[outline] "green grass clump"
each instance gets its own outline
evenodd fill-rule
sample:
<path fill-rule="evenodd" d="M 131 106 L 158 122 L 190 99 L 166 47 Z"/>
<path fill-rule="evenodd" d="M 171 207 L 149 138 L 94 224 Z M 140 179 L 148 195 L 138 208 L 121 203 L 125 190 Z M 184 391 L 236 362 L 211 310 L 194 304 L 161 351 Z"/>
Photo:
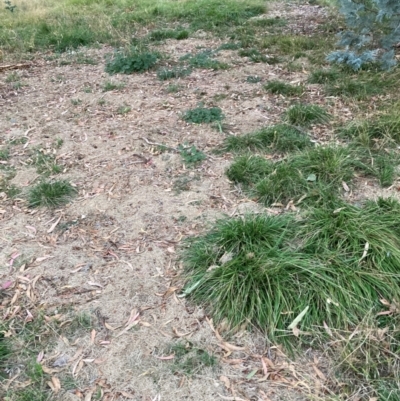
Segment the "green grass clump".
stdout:
<path fill-rule="evenodd" d="M 56 155 L 50 151 L 40 148 L 38 148 L 33 150 L 32 154 L 29 160 L 36 168 L 38 173 L 47 176 L 61 173 L 62 169 L 62 166 L 58 165 L 56 161 Z"/>
<path fill-rule="evenodd" d="M 254 48 L 248 48 L 244 49 L 241 49 L 238 54 L 242 57 L 247 57 L 252 61 L 256 63 L 260 62 L 267 63 L 269 60 L 269 58 L 262 54 L 258 49 Z"/>
<path fill-rule="evenodd" d="M 0 149 L 0 160 L 5 161 L 9 159 L 10 157 L 9 149 L 7 148 L 3 148 L 5 149 Z"/>
<path fill-rule="evenodd" d="M 159 54 L 154 52 L 135 50 L 137 49 L 133 49 L 123 52 L 116 52 L 112 59 L 108 60 L 105 69 L 106 73 L 113 74 L 119 73 L 126 74 L 139 73 L 147 71 L 155 66 L 159 58 Z"/>
<path fill-rule="evenodd" d="M 182 117 L 184 121 L 197 124 L 206 123 L 211 123 L 217 121 L 221 121 L 224 117 L 222 110 L 218 107 L 206 108 L 201 106 L 194 109 L 188 110 L 184 113 Z"/>
<path fill-rule="evenodd" d="M 116 90 L 120 90 L 124 88 L 125 87 L 125 83 L 116 83 L 109 81 L 107 81 L 103 86 L 103 92 L 111 91 Z"/>
<path fill-rule="evenodd" d="M 178 149 L 183 160 L 186 165 L 193 166 L 198 164 L 202 161 L 206 159 L 206 155 L 202 151 L 198 150 L 195 146 L 190 146 L 192 147 L 180 145 L 179 144 Z"/>
<path fill-rule="evenodd" d="M 360 208 L 337 201 L 324 208 L 312 209 L 300 220 L 293 213 L 275 216 L 259 215 L 250 215 L 239 218 L 218 221 L 210 232 L 189 240 L 182 252 L 182 259 L 185 269 L 186 284 L 182 293 L 210 309 L 216 322 L 227 320 L 233 328 L 242 325 L 254 326 L 266 332 L 270 341 L 281 343 L 290 333 L 289 327 L 300 314 L 305 313 L 296 326 L 303 331 L 316 331 L 325 324 L 336 329 L 345 329 L 356 326 L 370 310 L 379 311 L 379 299 L 400 300 L 399 274 L 400 254 L 400 234 L 397 224 L 400 206 L 397 201 L 378 200 Z"/>
<path fill-rule="evenodd" d="M 285 118 L 290 124 L 302 126 L 307 126 L 311 124 L 315 124 L 319 123 L 323 124 L 328 123 L 331 117 L 327 111 L 321 107 L 316 105 L 298 104 L 291 107 L 287 110 L 285 114 Z"/>
<path fill-rule="evenodd" d="M 171 39 L 182 40 L 187 39 L 189 36 L 189 31 L 182 29 L 178 29 L 174 30 L 170 29 L 166 29 L 162 30 L 155 30 L 151 32 L 148 36 L 151 41 L 162 41 L 167 39 Z"/>
<path fill-rule="evenodd" d="M 284 124 L 279 124 L 274 126 L 264 128 L 256 132 L 240 136 L 230 136 L 225 139 L 223 147 L 224 150 L 229 151 L 262 150 L 267 151 L 290 152 L 312 146 L 312 144 L 308 136 L 294 127 Z"/>
<path fill-rule="evenodd" d="M 51 207 L 57 207 L 69 202 L 77 192 L 77 191 L 69 182 L 64 180 L 49 182 L 44 181 L 38 184 L 29 190 L 28 195 L 28 201 L 29 207 L 38 207 L 42 206 Z"/>
<path fill-rule="evenodd" d="M 227 177 L 233 182 L 242 184 L 246 188 L 250 187 L 274 171 L 274 163 L 260 156 L 252 155 L 250 154 L 237 157 L 226 172 Z"/>
<path fill-rule="evenodd" d="M 354 122 L 351 123 L 346 127 L 340 130 L 339 133 L 343 136 L 353 141 L 355 141 L 360 145 L 370 149 L 379 148 L 381 149 L 387 146 L 392 147 L 396 147 L 400 142 L 400 115 L 395 111 L 390 113 L 386 113 L 369 120 Z"/>
<path fill-rule="evenodd" d="M 190 67 L 194 68 L 211 69 L 216 70 L 225 69 L 229 68 L 227 64 L 214 59 L 215 53 L 211 50 L 204 50 L 204 51 L 194 54 L 189 53 L 181 57 L 180 60 L 187 63 Z"/>
<path fill-rule="evenodd" d="M 159 69 L 157 72 L 157 76 L 160 81 L 163 81 L 175 78 L 182 78 L 187 76 L 191 74 L 192 70 L 190 68 L 176 67 L 171 69 L 165 68 Z"/>
<path fill-rule="evenodd" d="M 247 76 L 246 78 L 246 82 L 254 84 L 257 83 L 261 82 L 261 78 L 258 76 Z"/>
<path fill-rule="evenodd" d="M 175 357 L 171 365 L 172 374 L 181 374 L 189 377 L 200 372 L 206 368 L 215 367 L 217 364 L 217 358 L 202 347 L 197 346 L 191 342 L 179 342 L 168 347 L 165 353 L 168 354 L 174 353 Z"/>
<path fill-rule="evenodd" d="M 314 71 L 310 74 L 308 78 L 308 82 L 312 84 L 323 84 L 332 83 L 338 80 L 340 76 L 340 75 L 339 71 L 332 69 L 317 69 L 319 70 Z"/>
<path fill-rule="evenodd" d="M 226 173 L 229 179 L 236 183 L 242 184 L 245 190 L 267 206 L 277 202 L 285 203 L 298 200 L 305 197 L 308 202 L 323 200 L 338 195 L 343 182 L 350 185 L 353 178 L 356 164 L 353 153 L 346 147 L 317 147 L 313 148 L 306 148 L 302 151 L 294 154 L 283 160 L 275 162 L 260 156 L 246 155 L 236 158 Z"/>
<path fill-rule="evenodd" d="M 304 91 L 304 87 L 302 86 L 295 86 L 282 81 L 277 80 L 273 80 L 268 82 L 264 85 L 264 89 L 273 94 L 280 94 L 286 96 L 300 96 Z"/>

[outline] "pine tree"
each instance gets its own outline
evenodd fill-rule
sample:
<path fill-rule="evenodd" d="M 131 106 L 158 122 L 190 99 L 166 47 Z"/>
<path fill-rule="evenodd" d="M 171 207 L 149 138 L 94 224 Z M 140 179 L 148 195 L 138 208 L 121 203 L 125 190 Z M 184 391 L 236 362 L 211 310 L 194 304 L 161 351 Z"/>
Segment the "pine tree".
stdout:
<path fill-rule="evenodd" d="M 332 52 L 327 57 L 327 61 L 346 64 L 355 70 L 360 69 L 365 63 L 375 62 L 379 63 L 383 69 L 391 69 L 397 64 L 395 56 L 395 47 L 400 41 L 400 0 L 339 0 L 340 11 L 343 15 L 348 29 L 340 33 L 338 45 L 345 49 Z"/>

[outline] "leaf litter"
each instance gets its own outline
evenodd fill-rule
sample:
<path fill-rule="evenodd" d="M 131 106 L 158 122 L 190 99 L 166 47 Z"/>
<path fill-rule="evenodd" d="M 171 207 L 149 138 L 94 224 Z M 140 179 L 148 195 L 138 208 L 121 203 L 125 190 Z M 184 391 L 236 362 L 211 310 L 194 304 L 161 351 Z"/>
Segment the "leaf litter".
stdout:
<path fill-rule="evenodd" d="M 234 134 L 248 132 L 276 122 L 286 105 L 266 96 L 261 98 L 269 112 L 261 111 L 252 85 L 244 81 L 249 74 L 273 79 L 284 73 L 280 67 L 260 64 L 240 65 L 228 71 L 199 71 L 183 80 L 184 92 L 171 96 L 152 73 L 128 76 L 125 92 L 101 94 L 106 105 L 97 105 L 97 92 L 79 94 L 83 101 L 74 112 L 70 108 L 71 94 L 89 83 L 100 88 L 104 80 L 103 66 L 60 66 L 35 62 L 25 73 L 27 88 L 17 96 L 5 92 L 0 102 L 4 111 L 17 117 L 15 122 L 0 122 L 7 139 L 27 137 L 27 142 L 17 148 L 11 161 L 18 171 L 11 183 L 24 188 L 37 179 L 26 163 L 31 148 L 40 145 L 51 150 L 50 138 L 57 136 L 63 140 L 62 148 L 54 151 L 66 177 L 74 183 L 80 194 L 71 204 L 54 211 L 29 209 L 24 199 L 6 200 L 0 212 L 4 251 L 0 261 L 3 267 L 1 315 L 4 321 L 34 324 L 43 309 L 45 325 L 57 324 L 62 331 L 54 348 L 39 351 L 35 360 L 42 366 L 48 388 L 61 399 L 70 393 L 82 400 L 98 399 L 97 394 L 105 401 L 118 398 L 159 400 L 163 399 L 236 400 L 305 400 L 310 394 L 317 397 L 329 393 L 326 363 L 306 354 L 301 361 L 292 362 L 278 347 L 271 347 L 259 333 L 228 333 L 222 328 L 215 328 L 202 309 L 192 307 L 176 295 L 180 288 L 178 276 L 181 268 L 176 259 L 176 249 L 182 238 L 198 233 L 211 221 L 225 214 L 235 215 L 243 204 L 250 201 L 231 188 L 224 175 L 230 156 L 212 156 L 210 151 L 222 141 L 221 133 L 207 126 L 189 126 L 179 118 L 181 112 L 198 104 L 198 92 L 205 91 L 209 97 L 228 91 L 228 96 L 219 103 Z M 171 374 L 167 366 L 179 358 L 176 354 L 160 355 L 158 351 L 180 338 L 189 341 L 217 356 L 219 366 L 191 378 L 189 382 Z M 179 146 L 187 142 L 206 153 L 208 158 L 192 169 L 184 165 L 179 154 Z M 75 329 L 77 334 L 63 334 L 73 322 L 65 311 L 69 308 L 93 316 L 92 327 Z M 194 38 L 180 43 L 182 53 L 192 53 L 198 46 L 217 47 L 219 40 Z M 191 188 L 178 194 L 171 192 L 174 181 L 181 175 L 191 178 Z M 63 382 L 67 371 L 79 384 L 72 390 L 64 389 Z M 90 55 L 100 60 L 110 49 L 87 49 Z M 7 380 L 8 388 L 23 386 L 17 374 Z M 118 115 L 113 111 L 123 103 L 132 108 L 126 115 Z M 383 299 L 388 314 L 397 312 L 399 307 Z M 294 331 L 301 319 L 301 313 L 291 324 Z M 229 262 L 231 255 L 226 254 L 220 264 Z M 307 6 L 299 6 L 300 14 L 306 13 Z M 343 189 L 349 193 L 348 184 L 342 182 Z M 234 81 L 235 89 L 226 90 Z M 16 336 L 11 330 L 5 336 Z"/>

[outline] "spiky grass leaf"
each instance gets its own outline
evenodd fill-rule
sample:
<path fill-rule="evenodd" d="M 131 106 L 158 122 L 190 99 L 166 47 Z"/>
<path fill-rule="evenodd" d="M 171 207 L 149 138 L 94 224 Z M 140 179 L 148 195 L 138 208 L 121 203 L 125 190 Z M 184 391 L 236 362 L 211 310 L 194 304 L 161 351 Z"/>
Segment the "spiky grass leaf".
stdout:
<path fill-rule="evenodd" d="M 29 190 L 28 195 L 28 201 L 29 207 L 40 207 L 38 206 L 54 207 L 59 206 L 66 203 L 70 201 L 77 191 L 68 181 L 64 180 L 59 180 L 61 181 L 49 182 L 44 181 L 38 184 L 34 187 Z"/>

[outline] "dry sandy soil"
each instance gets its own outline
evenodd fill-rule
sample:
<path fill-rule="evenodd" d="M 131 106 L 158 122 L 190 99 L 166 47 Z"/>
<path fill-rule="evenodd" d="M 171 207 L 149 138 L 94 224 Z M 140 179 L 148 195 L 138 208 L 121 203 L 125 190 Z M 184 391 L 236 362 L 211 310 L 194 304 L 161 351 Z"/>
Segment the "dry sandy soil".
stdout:
<path fill-rule="evenodd" d="M 104 72 L 104 57 L 112 48 L 84 50 L 84 55 L 97 61 L 97 65 L 80 65 L 75 62 L 77 55 L 72 53 L 51 61 L 46 55 L 38 56 L 28 69 L 16 71 L 24 85 L 16 91 L 6 81 L 7 72 L 0 75 L 1 143 L 26 136 L 29 142 L 11 147 L 10 163 L 17 171 L 12 183 L 25 189 L 37 182 L 39 175 L 26 161 L 30 149 L 40 147 L 46 152 L 56 152 L 57 161 L 64 169 L 59 177 L 70 180 L 80 193 L 68 206 L 56 210 L 29 209 L 24 200 L 3 201 L 0 209 L 1 279 L 16 282 L 7 292 L 1 313 L 8 317 L 14 313 L 35 317 L 42 311 L 48 316 L 83 312 L 95 317 L 93 328 L 70 340 L 61 336 L 50 352 L 44 354 L 42 363 L 48 373 L 57 377 L 68 374 L 74 376 L 79 388 L 69 390 L 61 388 L 56 397 L 63 400 L 90 400 L 100 387 L 102 400 L 293 400 L 302 400 L 311 395 L 322 396 L 326 367 L 315 355 L 305 352 L 303 361 L 292 362 L 276 347 L 272 347 L 261 334 L 244 332 L 229 335 L 214 328 L 205 311 L 178 297 L 180 265 L 176 255 L 183 238 L 203 231 L 214 219 L 227 215 L 231 216 L 261 208 L 229 183 L 223 172 L 230 163 L 230 155 L 219 156 L 211 153 L 226 135 L 206 125 L 187 124 L 181 118 L 181 113 L 202 101 L 207 105 L 216 105 L 224 111 L 229 134 L 241 134 L 278 121 L 288 101 L 279 97 L 267 95 L 261 88 L 264 81 L 280 78 L 293 82 L 306 79 L 309 70 L 305 62 L 303 72 L 290 73 L 281 66 L 251 63 L 230 51 L 222 51 L 217 58 L 232 65 L 227 71 L 195 70 L 189 77 L 176 81 L 183 89 L 176 93 L 167 93 L 168 83 L 159 82 L 154 72 L 139 75 L 109 76 Z M 203 369 L 190 376 L 173 372 L 174 356 L 166 353 L 170 344 L 191 343 L 217 357 L 216 367 Z M 221 43 L 200 35 L 184 41 L 168 41 L 158 49 L 177 58 L 200 47 L 215 48 Z M 160 152 L 154 143 L 162 143 L 172 148 L 182 144 L 194 145 L 209 156 L 200 166 L 192 169 L 185 167 L 177 151 Z M 304 31 L 304 15 L 323 18 L 323 9 L 313 6 L 303 6 L 275 11 L 273 15 L 285 12 L 294 30 Z M 124 89 L 102 92 L 105 81 L 124 82 Z M 309 102 L 320 101 L 318 90 L 311 89 L 307 95 Z M 245 80 L 251 74 L 263 78 L 261 83 L 251 84 Z M 316 132 L 316 140 L 325 141 L 331 134 Z M 331 99 L 328 108 L 334 115 L 339 105 Z M 117 113 L 122 105 L 132 109 L 126 114 Z M 53 144 L 57 137 L 64 141 L 58 150 Z M 26 310 L 15 311 L 20 301 Z M 214 95 L 227 95 L 217 101 Z M 63 66 L 62 60 L 72 62 Z"/>

